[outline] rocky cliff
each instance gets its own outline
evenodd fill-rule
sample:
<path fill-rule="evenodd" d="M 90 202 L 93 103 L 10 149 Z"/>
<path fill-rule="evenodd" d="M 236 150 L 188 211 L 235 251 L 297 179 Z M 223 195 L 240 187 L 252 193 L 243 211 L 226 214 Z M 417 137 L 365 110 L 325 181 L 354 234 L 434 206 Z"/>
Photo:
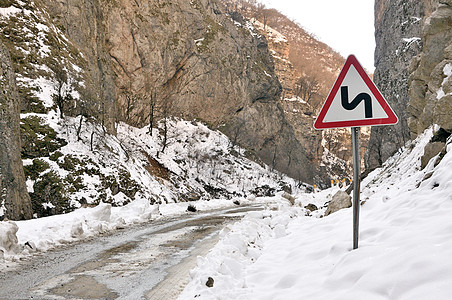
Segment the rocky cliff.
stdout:
<path fill-rule="evenodd" d="M 32 212 L 30 199 L 25 184 L 25 180 L 21 157 L 21 150 L 19 124 L 19 100 L 17 95 L 15 78 L 9 54 L 3 45 L 0 40 L 0 142 L 0 209 L 3 213 L 0 214 L 10 219 L 28 219 L 32 217 Z"/>
<path fill-rule="evenodd" d="M 339 72 L 345 60 L 342 56 L 307 32 L 298 24 L 292 21 L 275 9 L 267 9 L 262 5 L 256 5 L 253 1 L 239 0 L 223 0 L 232 15 L 241 15 L 247 18 L 260 33 L 266 37 L 275 65 L 275 72 L 282 86 L 283 90 L 279 101 L 284 113 L 285 117 L 294 130 L 295 136 L 313 164 L 321 169 L 321 174 L 332 179 L 342 179 L 351 175 L 351 139 L 349 130 L 328 130 L 318 131 L 313 128 L 313 123 Z"/>
<path fill-rule="evenodd" d="M 366 156 L 366 166 L 371 167 L 379 165 L 391 155 L 408 140 L 433 124 L 437 124 L 450 131 L 452 110 L 450 106 L 451 81 L 450 76 L 452 23 L 451 1 L 443 0 L 406 1 L 392 0 L 375 0 L 375 33 L 376 43 L 374 80 L 398 116 L 400 121 L 396 126 L 373 127 L 369 147 Z"/>
<path fill-rule="evenodd" d="M 375 37 L 376 41 L 374 81 L 399 118 L 399 123 L 393 126 L 373 127 L 369 144 L 369 148 L 366 154 L 366 166 L 370 168 L 380 165 L 410 139 L 410 135 L 407 120 L 407 109 L 409 98 L 408 88 L 409 64 L 413 57 L 419 54 L 422 48 L 421 30 L 425 13 L 424 1 L 414 0 L 408 1 L 402 0 L 375 0 Z"/>
<path fill-rule="evenodd" d="M 109 84 L 113 88 L 107 90 L 109 95 L 104 98 L 116 98 L 119 109 L 117 118 L 139 126 L 147 125 L 149 113 L 149 93 L 157 92 L 157 102 L 165 102 L 171 105 L 171 113 L 188 119 L 198 118 L 215 125 L 222 124 L 239 110 L 257 101 L 271 100 L 279 93 L 280 87 L 276 78 L 265 75 L 273 72 L 273 66 L 264 40 L 253 37 L 247 28 L 234 24 L 224 13 L 217 1 L 46 1 L 42 3 L 71 40 L 79 47 L 88 60 L 93 79 L 97 78 L 97 73 L 111 75 L 100 80 Z M 130 94 L 135 95 L 132 107 L 127 101 Z"/>
<path fill-rule="evenodd" d="M 452 132 L 452 39 L 452 0 L 440 0 L 439 3 L 432 1 L 429 7 L 432 12 L 428 14 L 422 28 L 422 51 L 412 62 L 410 68 L 411 74 L 409 79 L 410 87 L 409 92 L 410 98 L 408 110 L 409 114 L 408 120 L 410 131 L 415 135 L 419 134 L 432 124 L 437 124 L 446 131 Z"/>
<path fill-rule="evenodd" d="M 63 93 L 60 98 L 67 99 L 60 110 L 69 115 L 95 119 L 102 123 L 108 132 L 115 133 L 119 120 L 140 127 L 147 126 L 154 127 L 157 121 L 171 116 L 200 120 L 228 134 L 234 142 L 247 148 L 265 162 L 277 169 L 308 182 L 319 174 L 308 162 L 307 155 L 294 137 L 293 128 L 285 119 L 284 113 L 278 102 L 282 86 L 275 75 L 273 60 L 269 52 L 266 39 L 260 35 L 244 20 L 233 21 L 220 2 L 213 0 L 185 1 L 78 1 L 10 1 L 14 8 L 13 22 L 5 22 L 7 37 L 6 41 L 10 49 L 17 49 L 17 40 L 24 42 L 19 45 L 23 50 L 16 53 L 18 76 L 26 79 L 21 81 L 19 89 L 22 101 L 22 111 L 43 112 L 50 110 L 57 92 L 40 106 L 36 105 L 39 86 L 35 79 L 41 75 L 55 91 L 57 85 L 69 88 L 69 92 Z M 15 26 L 18 22 L 41 38 L 34 40 Z M 37 72 L 30 62 L 31 58 L 43 67 Z M 30 26 L 37 18 L 40 24 L 37 29 Z M 30 49 L 30 45 L 36 45 L 43 50 Z M 34 51 L 42 55 L 28 55 Z M 29 90 L 33 79 L 36 84 Z M 26 72 L 21 64 L 29 67 Z"/>
<path fill-rule="evenodd" d="M 16 85 L 21 115 L 20 135 L 23 142 L 22 147 L 15 150 L 17 155 L 21 151 L 26 176 L 20 180 L 23 187 L 26 181 L 33 208 L 38 216 L 67 212 L 76 207 L 103 201 L 111 202 L 119 195 L 125 195 L 127 201 L 118 201 L 124 205 L 134 197 L 137 178 L 132 180 L 125 163 L 112 168 L 116 172 L 104 174 L 105 164 L 114 164 L 121 160 L 88 159 L 85 154 L 71 152 L 75 144 L 80 143 L 80 149 L 87 147 L 92 155 L 121 156 L 125 153 L 126 160 L 135 155 L 124 142 L 111 148 L 111 134 L 116 135 L 121 121 L 137 127 L 147 127 L 162 147 L 149 155 L 148 160 L 164 169 L 163 152 L 171 149 L 170 143 L 184 144 L 169 126 L 174 126 L 173 117 L 200 121 L 227 134 L 231 139 L 230 152 L 251 157 L 304 182 L 320 181 L 321 177 L 316 167 L 312 165 L 310 154 L 300 145 L 280 103 L 281 86 L 275 73 L 273 59 L 269 51 L 266 39 L 244 19 L 233 19 L 219 2 L 207 0 L 199 1 L 21 1 L 11 0 L 0 2 L 0 24 L 1 38 L 11 55 L 12 67 L 16 74 Z M 171 180 L 166 184 L 175 190 L 173 196 L 162 199 L 152 193 L 148 196 L 151 202 L 198 198 L 211 192 L 217 193 L 217 188 L 197 177 L 199 188 L 188 187 L 172 177 L 168 176 L 161 180 Z M 88 178 L 96 182 L 94 189 L 102 192 L 86 191 L 93 187 Z M 196 157 L 201 161 L 210 156 L 206 155 Z M 20 136 L 10 132 L 4 136 Z M 246 147 L 246 151 L 239 149 L 235 145 Z"/>

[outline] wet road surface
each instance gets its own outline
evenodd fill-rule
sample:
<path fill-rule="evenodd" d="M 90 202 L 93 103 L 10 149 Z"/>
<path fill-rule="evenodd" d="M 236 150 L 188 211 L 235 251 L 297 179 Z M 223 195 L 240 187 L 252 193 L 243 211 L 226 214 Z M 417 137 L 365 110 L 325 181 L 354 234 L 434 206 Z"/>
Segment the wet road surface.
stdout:
<path fill-rule="evenodd" d="M 185 215 L 176 218 L 154 221 L 122 230 L 109 235 L 99 236 L 88 241 L 73 244 L 35 256 L 6 271 L 0 271 L 0 299 L 10 300 L 27 299 L 140 299 L 167 300 L 176 299 L 189 280 L 188 271 L 195 266 L 197 256 L 204 256 L 218 242 L 218 233 L 226 225 L 240 219 L 249 211 L 262 210 L 261 206 L 246 206 Z"/>

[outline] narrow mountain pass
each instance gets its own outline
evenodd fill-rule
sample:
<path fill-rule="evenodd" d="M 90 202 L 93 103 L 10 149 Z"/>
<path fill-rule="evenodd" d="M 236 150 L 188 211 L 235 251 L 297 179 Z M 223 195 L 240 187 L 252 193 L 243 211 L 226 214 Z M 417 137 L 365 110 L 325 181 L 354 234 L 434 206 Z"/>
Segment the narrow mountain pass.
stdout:
<path fill-rule="evenodd" d="M 176 298 L 188 281 L 189 277 L 188 271 L 195 266 L 197 256 L 206 254 L 218 240 L 218 232 L 228 224 L 240 219 L 249 211 L 262 210 L 260 205 L 255 206 L 237 207 L 181 216 L 177 218 L 154 221 L 122 230 L 110 235 L 100 236 L 87 241 L 69 245 L 52 251 L 46 252 L 20 263 L 8 270 L 0 270 L 0 299 L 163 299 L 167 300 Z"/>

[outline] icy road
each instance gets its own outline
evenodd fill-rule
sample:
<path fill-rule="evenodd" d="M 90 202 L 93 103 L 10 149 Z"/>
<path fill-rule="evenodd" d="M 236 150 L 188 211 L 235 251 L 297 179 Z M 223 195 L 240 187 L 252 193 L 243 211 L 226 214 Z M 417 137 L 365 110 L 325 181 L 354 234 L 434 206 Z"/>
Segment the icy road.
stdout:
<path fill-rule="evenodd" d="M 156 299 L 175 300 L 189 280 L 189 270 L 195 266 L 197 255 L 205 255 L 217 241 L 218 232 L 227 224 L 243 217 L 247 211 L 260 210 L 261 206 L 249 206 L 232 208 L 181 216 L 181 217 L 156 221 L 122 230 L 111 235 L 101 236 L 87 241 L 74 244 L 36 256 L 9 269 L 0 271 L 0 299 Z"/>

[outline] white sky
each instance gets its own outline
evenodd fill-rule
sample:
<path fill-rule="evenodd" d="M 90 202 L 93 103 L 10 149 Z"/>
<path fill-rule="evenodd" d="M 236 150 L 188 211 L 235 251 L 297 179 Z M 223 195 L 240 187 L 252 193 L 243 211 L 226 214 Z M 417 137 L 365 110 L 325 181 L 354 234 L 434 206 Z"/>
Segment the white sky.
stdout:
<path fill-rule="evenodd" d="M 275 8 L 293 20 L 297 22 L 304 28 L 323 42 L 327 44 L 346 58 L 350 54 L 354 54 L 362 65 L 365 68 L 370 72 L 374 72 L 374 51 L 375 47 L 374 32 L 374 0 L 265 0 L 260 0 L 268 7 Z"/>

